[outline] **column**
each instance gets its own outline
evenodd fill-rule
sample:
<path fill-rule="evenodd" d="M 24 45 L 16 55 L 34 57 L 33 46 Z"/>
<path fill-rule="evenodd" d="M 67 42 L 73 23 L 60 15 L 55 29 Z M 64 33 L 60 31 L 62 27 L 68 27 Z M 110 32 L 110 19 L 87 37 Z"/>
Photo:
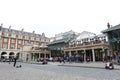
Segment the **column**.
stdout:
<path fill-rule="evenodd" d="M 69 58 L 71 55 L 71 51 L 69 51 Z"/>
<path fill-rule="evenodd" d="M 8 42 L 8 49 L 10 49 L 10 38 L 7 39 L 9 39 Z"/>
<path fill-rule="evenodd" d="M 16 38 L 15 49 L 17 49 L 17 45 L 18 43 Z"/>
<path fill-rule="evenodd" d="M 46 59 L 46 53 L 44 53 L 44 59 Z"/>
<path fill-rule="evenodd" d="M 102 57 L 103 59 L 105 55 L 105 51 L 104 48 L 102 48 L 103 54 L 102 53 Z"/>
<path fill-rule="evenodd" d="M 39 60 L 40 58 L 40 53 L 38 53 L 39 55 Z"/>
<path fill-rule="evenodd" d="M 93 62 L 95 62 L 95 53 L 93 48 L 92 51 Z"/>
<path fill-rule="evenodd" d="M 51 59 L 51 52 L 49 52 L 49 56 Z"/>
<path fill-rule="evenodd" d="M 110 52 L 108 48 L 107 51 L 107 56 L 110 56 Z"/>
<path fill-rule="evenodd" d="M 22 44 L 23 46 L 24 44 L 24 38 Z"/>
<path fill-rule="evenodd" d="M 111 54 L 110 56 L 110 50 L 108 48 L 107 50 L 107 60 L 111 60 L 110 59 Z"/>
<path fill-rule="evenodd" d="M 29 53 L 28 61 L 30 62 L 31 60 L 31 55 L 33 54 Z"/>
<path fill-rule="evenodd" d="M 76 52 L 76 55 L 78 55 L 78 51 L 76 50 L 75 54 Z"/>
<path fill-rule="evenodd" d="M 1 38 L 2 33 L 0 29 L 0 57 L 1 59 L 1 55 L 2 43 L 2 36 Z"/>
<path fill-rule="evenodd" d="M 84 49 L 85 54 L 84 52 L 84 60 L 86 63 L 86 51 Z"/>
<path fill-rule="evenodd" d="M 0 59 L 1 57 L 1 53 L 2 53 L 0 48 Z"/>
<path fill-rule="evenodd" d="M 33 61 L 35 61 L 35 53 L 33 53 Z"/>

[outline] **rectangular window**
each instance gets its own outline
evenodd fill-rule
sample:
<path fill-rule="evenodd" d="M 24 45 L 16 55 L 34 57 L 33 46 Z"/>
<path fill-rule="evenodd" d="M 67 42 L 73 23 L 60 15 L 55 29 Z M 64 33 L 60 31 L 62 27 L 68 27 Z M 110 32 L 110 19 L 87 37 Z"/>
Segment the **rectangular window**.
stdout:
<path fill-rule="evenodd" d="M 42 37 L 41 42 L 44 42 L 44 39 Z"/>
<path fill-rule="evenodd" d="M 22 40 L 18 40 L 18 44 L 22 44 Z"/>
<path fill-rule="evenodd" d="M 4 33 L 4 36 L 7 37 L 8 37 L 8 33 Z"/>
<path fill-rule="evenodd" d="M 11 43 L 15 43 L 15 39 L 11 39 Z"/>
<path fill-rule="evenodd" d="M 2 35 L 1 31 L 0 30 L 0 35 Z"/>
<path fill-rule="evenodd" d="M 22 35 L 18 35 L 18 38 L 21 39 L 22 39 L 23 36 Z"/>
<path fill-rule="evenodd" d="M 20 49 L 21 45 L 18 45 L 18 49 Z"/>
<path fill-rule="evenodd" d="M 34 43 L 32 40 L 31 44 L 33 45 Z"/>
<path fill-rule="evenodd" d="M 12 38 L 16 38 L 16 34 L 12 34 L 11 36 Z"/>
<path fill-rule="evenodd" d="M 14 43 L 13 45 L 12 43 L 10 49 L 14 49 L 15 47 Z"/>
<path fill-rule="evenodd" d="M 36 42 L 36 45 L 39 45 L 39 42 Z"/>
<path fill-rule="evenodd" d="M 25 39 L 29 39 L 29 37 L 27 36 L 25 36 Z"/>
<path fill-rule="evenodd" d="M 4 42 L 8 42 L 8 39 L 6 38 L 4 38 Z"/>
<path fill-rule="evenodd" d="M 34 40 L 34 37 L 31 37 L 31 40 Z"/>
<path fill-rule="evenodd" d="M 7 44 L 3 44 L 3 48 L 6 49 L 7 49 Z"/>
<path fill-rule="evenodd" d="M 39 38 L 36 38 L 36 41 L 39 41 Z"/>
<path fill-rule="evenodd" d="M 25 45 L 27 45 L 31 43 L 30 41 L 25 41 Z"/>

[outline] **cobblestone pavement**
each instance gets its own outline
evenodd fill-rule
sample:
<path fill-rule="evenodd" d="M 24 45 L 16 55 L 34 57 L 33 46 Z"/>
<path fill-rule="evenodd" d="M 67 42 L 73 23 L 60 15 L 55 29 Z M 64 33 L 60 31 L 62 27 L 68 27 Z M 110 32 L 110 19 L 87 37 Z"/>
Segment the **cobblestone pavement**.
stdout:
<path fill-rule="evenodd" d="M 17 68 L 13 67 L 13 64 L 4 63 L 0 63 L 0 80 L 120 80 L 120 70 L 111 70 L 97 69 L 89 68 L 73 67 L 68 67 L 62 66 L 52 65 L 54 64 L 50 65 L 51 64 L 47 65 L 41 65 L 31 64 L 23 63 L 19 63 L 20 64 L 22 65 L 22 68 Z M 17 64 L 18 65 L 18 62 Z"/>
<path fill-rule="evenodd" d="M 63 64 L 57 63 L 57 65 L 64 66 L 77 67 L 91 68 L 97 68 L 104 69 L 105 67 L 105 62 L 92 62 L 86 63 L 88 62 L 82 63 L 68 63 L 68 62 L 64 64 L 62 63 Z M 114 64 L 114 69 L 116 70 L 120 70 L 120 65 Z M 56 64 L 54 63 L 49 63 L 52 64 Z"/>

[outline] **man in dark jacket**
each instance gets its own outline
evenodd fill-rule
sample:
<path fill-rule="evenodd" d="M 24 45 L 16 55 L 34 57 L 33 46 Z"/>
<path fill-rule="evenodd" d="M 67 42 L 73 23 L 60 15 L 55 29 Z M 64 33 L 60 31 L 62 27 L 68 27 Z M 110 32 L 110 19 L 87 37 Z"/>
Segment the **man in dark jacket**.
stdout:
<path fill-rule="evenodd" d="M 16 62 L 17 58 L 15 56 L 14 58 L 14 62 L 13 66 L 15 67 L 16 66 Z"/>

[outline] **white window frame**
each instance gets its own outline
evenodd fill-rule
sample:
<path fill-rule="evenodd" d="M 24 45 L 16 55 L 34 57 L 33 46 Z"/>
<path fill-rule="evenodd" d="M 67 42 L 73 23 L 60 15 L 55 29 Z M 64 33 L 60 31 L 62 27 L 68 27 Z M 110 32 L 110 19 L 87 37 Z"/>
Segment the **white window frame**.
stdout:
<path fill-rule="evenodd" d="M 22 40 L 18 40 L 18 44 L 22 44 Z"/>
<path fill-rule="evenodd" d="M 22 35 L 18 35 L 18 38 L 21 39 L 22 39 L 23 36 Z"/>
<path fill-rule="evenodd" d="M 7 49 L 7 44 L 3 44 L 3 48 L 6 49 Z"/>
<path fill-rule="evenodd" d="M 4 36 L 7 37 L 8 37 L 8 33 L 4 33 Z"/>
<path fill-rule="evenodd" d="M 15 43 L 16 40 L 15 39 L 11 39 L 11 43 Z"/>
<path fill-rule="evenodd" d="M 16 34 L 12 34 L 11 36 L 12 38 L 16 38 Z"/>
<path fill-rule="evenodd" d="M 34 40 L 34 37 L 31 37 L 31 40 Z"/>
<path fill-rule="evenodd" d="M 8 42 L 8 39 L 6 38 L 4 38 L 4 42 Z"/>
<path fill-rule="evenodd" d="M 15 48 L 15 44 L 11 44 L 10 48 L 13 49 Z"/>
<path fill-rule="evenodd" d="M 36 38 L 36 41 L 39 41 L 39 38 Z"/>

